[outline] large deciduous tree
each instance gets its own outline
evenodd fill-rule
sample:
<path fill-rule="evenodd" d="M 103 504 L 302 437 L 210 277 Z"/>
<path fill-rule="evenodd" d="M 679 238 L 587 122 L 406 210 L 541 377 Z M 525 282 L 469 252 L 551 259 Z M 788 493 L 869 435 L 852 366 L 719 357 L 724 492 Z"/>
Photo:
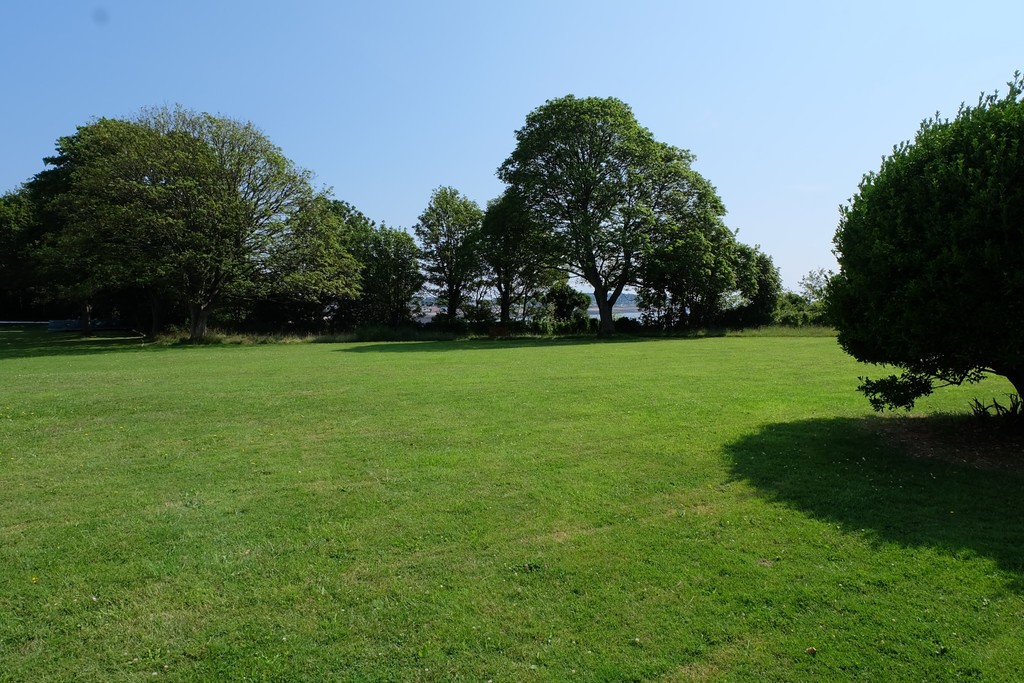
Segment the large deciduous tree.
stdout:
<path fill-rule="evenodd" d="M 46 160 L 51 166 L 28 183 L 45 225 L 38 252 L 60 297 L 87 302 L 105 290 L 132 287 L 173 293 L 184 301 L 189 313 L 191 338 L 204 337 L 210 313 L 230 289 L 238 290 L 272 270 L 272 258 L 291 237 L 309 242 L 313 225 L 296 221 L 300 210 L 314 205 L 309 173 L 296 168 L 254 125 L 179 108 L 146 109 L 134 120 L 100 119 L 59 140 L 56 156 Z"/>
<path fill-rule="evenodd" d="M 283 322 L 289 327 L 306 331 L 322 331 L 340 301 L 353 299 L 360 294 L 359 264 L 351 252 L 352 233 L 342 217 L 333 210 L 334 202 L 321 195 L 317 195 L 287 220 L 284 233 L 275 243 L 268 256 L 262 284 L 267 290 L 258 297 L 274 304 L 285 314 Z"/>
<path fill-rule="evenodd" d="M 34 287 L 37 283 L 34 259 L 30 256 L 30 247 L 35 235 L 34 227 L 36 223 L 32 203 L 25 188 L 0 195 L 0 319 L 29 319 L 35 315 L 35 297 Z"/>
<path fill-rule="evenodd" d="M 31 248 L 45 298 L 74 302 L 80 307 L 83 333 L 89 333 L 89 313 L 97 297 L 131 286 L 157 286 L 166 272 L 154 254 L 161 233 L 169 227 L 160 212 L 179 200 L 180 190 L 170 178 L 194 170 L 188 159 L 200 164 L 204 149 L 185 138 L 161 139 L 158 133 L 136 123 L 114 119 L 101 119 L 80 127 L 73 135 L 58 138 L 55 156 L 44 159 L 50 167 L 35 175 L 26 186 L 35 211 L 37 237 Z"/>
<path fill-rule="evenodd" d="M 451 187 L 441 187 L 434 191 L 427 207 L 420 216 L 413 230 L 420 241 L 422 262 L 426 275 L 426 279 L 446 307 L 446 318 L 449 322 L 455 320 L 468 292 L 478 283 L 483 271 L 483 265 L 479 248 L 479 242 L 483 213 L 477 204 Z"/>
<path fill-rule="evenodd" d="M 843 348 L 860 361 L 901 367 L 903 375 L 864 381 L 861 387 L 876 408 L 912 407 L 915 399 L 931 392 L 936 382 L 952 384 L 979 380 L 986 372 L 1006 376 L 1019 393 L 1024 389 L 1024 93 L 1024 80 L 1017 72 L 1005 96 L 982 96 L 976 106 L 962 106 L 954 120 L 931 118 L 923 122 L 913 142 L 900 144 L 884 159 L 879 171 L 865 175 L 855 196 L 843 208 L 834 241 L 840 272 L 829 280 L 826 299 Z"/>
<path fill-rule="evenodd" d="M 537 221 L 550 231 L 559 267 L 589 283 L 593 290 L 601 318 L 599 334 L 613 333 L 612 309 L 624 288 L 634 283 L 638 276 L 637 265 L 652 232 L 690 190 L 698 175 L 689 167 L 694 157 L 687 151 L 657 142 L 649 131 L 638 124 L 629 106 L 614 98 L 577 98 L 571 95 L 549 101 L 528 115 L 524 126 L 516 132 L 517 147 L 499 169 L 497 175 L 524 199 Z"/>
<path fill-rule="evenodd" d="M 172 230 L 168 237 L 177 273 L 181 276 L 190 316 L 190 337 L 199 338 L 205 335 L 209 314 L 232 284 L 254 276 L 266 267 L 266 260 L 288 234 L 289 219 L 312 200 L 311 173 L 296 167 L 254 124 L 177 108 L 144 109 L 138 121 L 167 139 L 183 136 L 201 143 L 207 151 L 202 154 L 203 163 L 189 174 L 196 185 L 191 188 L 181 174 L 173 179 L 183 187 L 179 200 L 167 208 Z"/>
<path fill-rule="evenodd" d="M 661 216 L 656 229 L 652 232 L 642 255 L 638 292 L 638 302 L 646 322 L 666 329 L 707 326 L 716 323 L 725 306 L 727 296 L 737 285 L 738 246 L 734 234 L 722 221 L 726 209 L 711 183 L 694 173 L 686 191 L 676 193 L 675 200 Z"/>

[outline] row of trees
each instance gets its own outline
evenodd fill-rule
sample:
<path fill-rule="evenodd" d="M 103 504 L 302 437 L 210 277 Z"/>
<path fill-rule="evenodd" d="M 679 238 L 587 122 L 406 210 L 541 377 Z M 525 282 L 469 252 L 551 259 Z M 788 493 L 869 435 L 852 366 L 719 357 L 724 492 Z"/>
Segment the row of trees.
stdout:
<path fill-rule="evenodd" d="M 530 114 L 516 135 L 517 147 L 498 169 L 498 177 L 508 185 L 506 191 L 483 211 L 473 202 L 447 186 L 436 191 L 415 229 L 423 248 L 427 279 L 445 305 L 448 319 L 479 308 L 481 285 L 495 291 L 500 322 L 526 318 L 539 293 L 573 278 L 591 287 L 600 316 L 599 334 L 614 332 L 612 309 L 625 288 L 636 288 L 646 324 L 668 329 L 724 324 L 755 325 L 771 322 L 781 289 L 779 275 L 770 258 L 757 248 L 741 244 L 723 222 L 725 209 L 713 186 L 692 168 L 692 153 L 660 142 L 636 121 L 629 107 L 617 99 L 567 97 L 548 102 Z"/>
<path fill-rule="evenodd" d="M 86 322 L 94 311 L 116 311 L 155 332 L 169 323 L 187 322 L 192 338 L 205 336 L 212 314 L 220 324 L 238 327 L 319 331 L 368 325 L 404 326 L 418 318 L 421 291 L 433 294 L 443 310 L 436 321 L 445 324 L 501 322 L 506 325 L 546 319 L 585 318 L 587 300 L 569 286 L 570 278 L 589 284 L 600 312 L 600 334 L 613 332 L 612 308 L 626 287 L 636 289 L 646 324 L 668 329 L 724 324 L 750 325 L 770 322 L 780 293 L 779 276 L 768 255 L 740 243 L 723 222 L 725 209 L 713 186 L 692 169 L 693 154 L 655 140 L 620 100 L 566 97 L 548 102 L 528 116 L 513 152 L 497 170 L 508 189 L 484 209 L 449 186 L 436 189 L 411 234 L 374 223 L 356 209 L 312 187 L 310 173 L 296 167 L 253 125 L 178 108 L 147 109 L 131 119 L 99 119 L 60 139 L 46 169 L 0 200 L 0 300 L 7 317 L 49 316 L 74 304 Z"/>
<path fill-rule="evenodd" d="M 48 166 L 18 190 L 0 199 L 0 280 L 8 317 L 58 313 L 76 306 L 86 331 L 94 308 L 127 316 L 140 326 L 157 332 L 167 322 L 187 322 L 192 339 L 205 336 L 212 312 L 219 311 L 224 323 L 271 328 L 322 329 L 325 324 L 353 325 L 369 321 L 400 325 L 416 316 L 414 298 L 422 286 L 417 245 L 406 232 L 376 225 L 352 207 L 313 189 L 309 173 L 296 167 L 253 125 L 176 108 L 147 109 L 131 120 L 99 119 L 58 140 L 56 155 L 45 160 Z"/>

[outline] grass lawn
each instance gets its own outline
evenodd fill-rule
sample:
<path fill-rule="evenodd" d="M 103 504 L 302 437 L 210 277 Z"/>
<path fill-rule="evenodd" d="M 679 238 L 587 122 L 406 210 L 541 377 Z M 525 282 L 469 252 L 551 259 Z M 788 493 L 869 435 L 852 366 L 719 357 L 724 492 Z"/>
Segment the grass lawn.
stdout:
<path fill-rule="evenodd" d="M 3 329 L 0 339 L 0 681 L 335 681 L 1019 680 L 1024 667 L 1024 475 L 906 454 L 916 446 L 901 424 L 946 424 L 925 452 L 942 451 L 942 433 L 963 444 L 968 424 L 949 418 L 877 418 L 855 388 L 865 370 L 842 353 L 832 338 L 771 337 L 593 342 L 536 340 L 180 347 L 145 347 L 127 340 L 85 340 Z M 967 410 L 968 399 L 1003 395 L 1010 385 L 993 378 L 980 385 L 941 393 L 922 404 L 921 414 Z"/>

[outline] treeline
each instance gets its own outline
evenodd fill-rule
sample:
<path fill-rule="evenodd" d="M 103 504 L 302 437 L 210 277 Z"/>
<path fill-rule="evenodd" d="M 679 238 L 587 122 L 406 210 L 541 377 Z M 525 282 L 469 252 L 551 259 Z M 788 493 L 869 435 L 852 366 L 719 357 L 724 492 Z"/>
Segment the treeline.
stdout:
<path fill-rule="evenodd" d="M 625 288 L 635 289 L 644 325 L 664 330 L 769 323 L 779 314 L 780 278 L 769 256 L 739 241 L 723 222 L 724 207 L 713 186 L 691 168 L 693 154 L 655 140 L 621 100 L 567 97 L 539 106 L 516 134 L 518 145 L 497 171 L 508 189 L 483 209 L 452 187 L 437 188 L 411 232 L 377 224 L 353 207 L 312 186 L 311 173 L 297 167 L 252 124 L 177 108 L 146 109 L 131 119 L 98 119 L 59 139 L 43 170 L 0 200 L 0 319 L 81 318 L 87 331 L 91 317 L 116 317 L 152 334 L 171 326 L 185 327 L 193 340 L 205 336 L 210 326 L 246 331 L 327 333 L 369 326 L 415 326 L 428 296 L 442 309 L 431 325 L 459 329 L 494 325 L 551 332 L 579 332 L 593 328 L 586 312 L 589 299 L 569 286 L 570 278 L 588 283 L 599 307 L 598 333 L 613 333 L 612 307 Z"/>

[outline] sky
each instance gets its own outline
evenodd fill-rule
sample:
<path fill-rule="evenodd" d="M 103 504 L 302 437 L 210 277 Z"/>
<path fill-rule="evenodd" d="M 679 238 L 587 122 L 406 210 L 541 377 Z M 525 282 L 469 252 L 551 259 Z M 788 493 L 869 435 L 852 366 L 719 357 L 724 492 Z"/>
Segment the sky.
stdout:
<path fill-rule="evenodd" d="M 922 120 L 938 112 L 952 118 L 962 102 L 974 103 L 982 92 L 1004 91 L 1015 70 L 1024 69 L 1024 2 L 815 1 L 805 2 L 604 0 L 414 1 L 114 0 L 2 0 L 0 9 L 3 105 L 0 109 L 0 193 L 15 189 L 43 167 L 58 138 L 98 117 L 129 117 L 145 106 L 175 105 L 255 123 L 294 163 L 313 172 L 317 183 L 379 223 L 411 229 L 437 187 L 450 185 L 483 206 L 503 191 L 494 171 L 515 147 L 515 133 L 532 109 L 566 94 L 622 99 L 656 139 L 694 152 L 696 170 L 715 185 L 727 208 L 726 222 L 744 243 L 760 245 L 780 269 L 785 287 L 796 290 L 801 276 L 819 267 L 836 269 L 831 243 L 842 205 L 854 194 L 864 173 L 874 171 L 897 142 L 912 139 Z"/>

